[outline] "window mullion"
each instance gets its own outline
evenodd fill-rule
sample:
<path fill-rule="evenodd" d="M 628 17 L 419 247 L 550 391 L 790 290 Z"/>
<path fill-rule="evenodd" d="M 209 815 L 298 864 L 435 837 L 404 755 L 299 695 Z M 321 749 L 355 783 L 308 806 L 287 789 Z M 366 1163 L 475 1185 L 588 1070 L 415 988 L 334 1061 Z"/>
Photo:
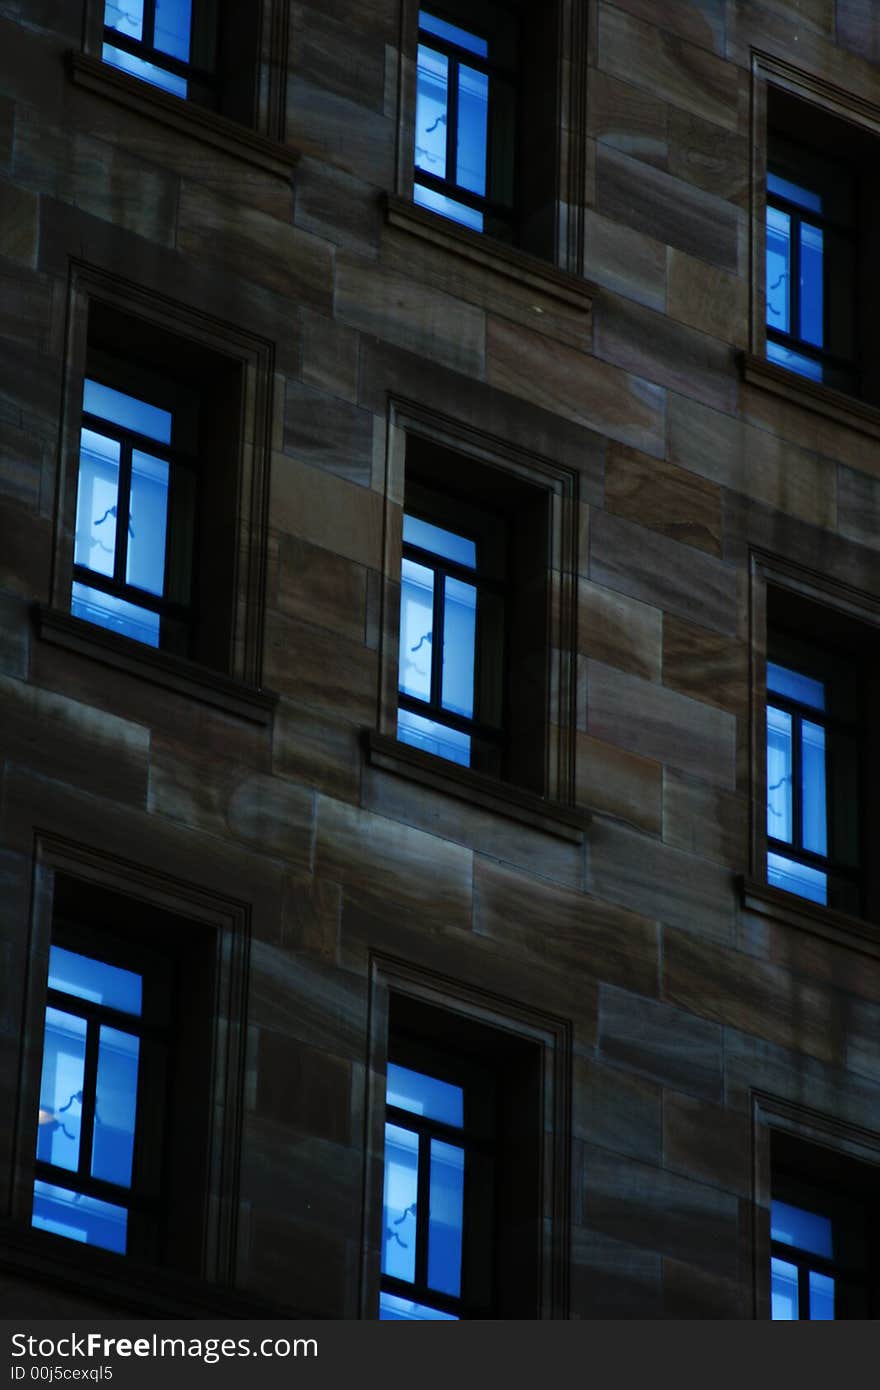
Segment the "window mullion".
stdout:
<path fill-rule="evenodd" d="M 433 571 L 434 576 L 433 609 L 433 630 L 431 646 L 431 671 L 430 704 L 436 710 L 442 709 L 442 682 L 443 672 L 445 608 L 445 574 L 442 569 L 435 567 Z"/>
<path fill-rule="evenodd" d="M 144 0 L 142 35 L 142 39 L 145 45 L 152 49 L 155 48 L 155 14 L 156 0 Z"/>
<path fill-rule="evenodd" d="M 447 181 L 451 184 L 457 186 L 457 143 L 459 92 L 459 60 L 449 54 L 449 72 L 447 102 L 446 161 L 446 171 Z"/>
<path fill-rule="evenodd" d="M 418 1135 L 418 1172 L 417 1195 L 416 1232 L 415 1284 L 417 1289 L 428 1289 L 428 1246 L 430 1211 L 430 1149 L 431 1143 L 429 1134 L 419 1130 Z"/>
<path fill-rule="evenodd" d="M 130 441 L 124 440 L 121 447 L 119 486 L 117 501 L 117 509 L 116 542 L 114 564 L 114 582 L 123 588 L 126 583 L 127 553 L 128 532 L 130 521 L 130 493 L 132 477 L 132 446 Z"/>
<path fill-rule="evenodd" d="M 789 290 L 790 294 L 789 305 L 789 321 L 791 334 L 800 340 L 802 336 L 801 329 L 800 259 L 801 231 L 802 224 L 800 215 L 791 214 L 791 233 L 790 252 L 791 262 Z"/>
<path fill-rule="evenodd" d="M 798 1320 L 810 1320 L 809 1275 L 810 1271 L 807 1265 L 798 1263 L 797 1267 L 798 1273 Z"/>
<path fill-rule="evenodd" d="M 800 715 L 792 714 L 792 848 L 802 851 L 804 847 L 803 840 L 802 755 L 803 722 Z"/>

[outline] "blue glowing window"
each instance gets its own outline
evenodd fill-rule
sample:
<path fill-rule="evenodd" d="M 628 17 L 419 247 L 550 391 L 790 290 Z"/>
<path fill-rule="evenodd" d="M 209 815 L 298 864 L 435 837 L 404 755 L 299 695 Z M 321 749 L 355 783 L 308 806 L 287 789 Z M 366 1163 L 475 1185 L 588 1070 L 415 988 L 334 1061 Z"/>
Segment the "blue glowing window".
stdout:
<path fill-rule="evenodd" d="M 836 1257 L 834 1225 L 830 1217 L 774 1198 L 771 1204 L 771 1319 L 776 1320 L 833 1320 L 836 1316 L 836 1274 L 834 1263 Z"/>
<path fill-rule="evenodd" d="M 119 1253 L 126 1252 L 128 1211 L 134 1172 L 141 1057 L 140 1021 L 143 998 L 143 978 L 136 972 L 55 944 L 50 949 L 48 984 L 49 1000 L 45 1013 L 32 1222 L 35 1227 Z"/>
<path fill-rule="evenodd" d="M 84 383 L 74 542 L 74 578 L 70 603 L 73 615 L 149 646 L 166 645 L 165 637 L 171 632 L 175 645 L 184 647 L 188 621 L 186 604 L 189 588 L 189 546 L 181 544 L 181 532 L 192 528 L 193 472 L 172 450 L 173 419 L 171 410 L 89 377 Z M 175 572 L 169 576 L 168 553 L 173 516 L 177 521 Z"/>
<path fill-rule="evenodd" d="M 469 1170 L 467 1142 L 463 1127 L 465 1093 L 461 1086 L 398 1064 L 389 1063 L 386 1096 L 389 1115 L 385 1127 L 385 1158 L 383 1206 L 382 1289 L 379 1319 L 446 1319 L 461 1317 L 465 1188 Z"/>
<path fill-rule="evenodd" d="M 193 19 L 192 0 L 105 0 L 103 61 L 171 94 L 184 98 L 190 96 L 190 72 Z M 203 81 L 206 75 L 200 72 L 199 76 Z"/>
<path fill-rule="evenodd" d="M 768 883 L 820 904 L 828 903 L 829 812 L 826 726 L 822 717 L 827 702 L 825 682 L 770 660 L 767 666 L 767 738 L 766 751 L 768 855 L 767 870 Z M 815 718 L 808 717 L 806 709 L 818 711 Z"/>

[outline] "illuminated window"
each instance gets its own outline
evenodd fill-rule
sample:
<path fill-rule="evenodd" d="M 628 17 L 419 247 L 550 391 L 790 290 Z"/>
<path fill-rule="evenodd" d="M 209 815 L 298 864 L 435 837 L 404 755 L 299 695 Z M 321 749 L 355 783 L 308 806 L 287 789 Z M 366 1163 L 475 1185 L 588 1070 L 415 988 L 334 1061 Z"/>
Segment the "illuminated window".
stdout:
<path fill-rule="evenodd" d="M 211 0 L 105 0 L 103 58 L 105 62 L 179 97 L 204 100 L 216 85 L 213 70 L 216 32 L 216 15 Z"/>

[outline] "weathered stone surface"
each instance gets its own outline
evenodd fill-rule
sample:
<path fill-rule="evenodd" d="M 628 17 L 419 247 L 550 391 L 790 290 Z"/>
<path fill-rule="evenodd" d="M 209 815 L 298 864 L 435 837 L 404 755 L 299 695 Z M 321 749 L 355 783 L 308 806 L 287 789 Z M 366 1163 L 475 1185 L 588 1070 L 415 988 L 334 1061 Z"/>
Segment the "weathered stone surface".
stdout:
<path fill-rule="evenodd" d="M 615 591 L 582 579 L 578 588 L 578 650 L 594 659 L 611 664 L 647 679 L 659 679 L 661 666 L 662 616 L 659 610 L 631 599 Z"/>
<path fill-rule="evenodd" d="M 719 489 L 681 469 L 658 460 L 648 458 L 622 446 L 613 446 L 609 450 L 606 466 L 606 507 L 610 511 L 716 556 L 721 554 L 721 505 Z"/>
<path fill-rule="evenodd" d="M 600 991 L 599 1040 L 600 1056 L 607 1062 L 648 1077 L 662 1086 L 697 1097 L 702 1101 L 720 1101 L 722 1094 L 722 1032 L 720 1027 L 663 1003 L 642 997 L 635 993 L 603 985 Z"/>

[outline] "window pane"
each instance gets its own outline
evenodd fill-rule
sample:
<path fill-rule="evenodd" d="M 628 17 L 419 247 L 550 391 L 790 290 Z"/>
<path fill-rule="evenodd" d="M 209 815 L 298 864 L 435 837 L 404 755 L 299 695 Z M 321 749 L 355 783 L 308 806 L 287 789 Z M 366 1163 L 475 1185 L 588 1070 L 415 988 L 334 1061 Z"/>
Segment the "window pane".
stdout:
<path fill-rule="evenodd" d="M 191 13 L 191 0 L 156 0 L 154 44 L 156 48 L 184 62 L 188 61 L 190 56 Z"/>
<path fill-rule="evenodd" d="M 380 1296 L 379 1320 L 458 1320 L 454 1314 L 434 1309 L 422 1304 L 410 1301 L 389 1293 L 383 1292 Z"/>
<path fill-rule="evenodd" d="M 32 1226 L 69 1238 L 119 1253 L 126 1253 L 127 1212 L 124 1208 L 75 1192 L 39 1181 L 35 1181 Z"/>
<path fill-rule="evenodd" d="M 809 1271 L 809 1293 L 810 1315 L 811 1320 L 834 1320 L 834 1278 L 815 1271 Z"/>
<path fill-rule="evenodd" d="M 136 1016 L 142 1013 L 142 977 L 138 974 L 54 945 L 50 947 L 48 984 L 50 988 Z"/>
<path fill-rule="evenodd" d="M 434 575 L 431 569 L 404 558 L 402 564 L 399 669 L 399 688 L 412 697 L 426 701 L 430 699 L 433 643 L 433 593 Z"/>
<path fill-rule="evenodd" d="M 823 378 L 823 364 L 815 360 L 775 342 L 767 341 L 767 355 L 768 359 L 809 379 L 822 382 Z"/>
<path fill-rule="evenodd" d="M 74 563 L 111 578 L 114 570 L 120 455 L 120 444 L 84 427 L 81 432 L 81 438 L 77 493 Z"/>
<path fill-rule="evenodd" d="M 461 1291 L 461 1272 L 465 1152 L 459 1147 L 432 1138 L 430 1150 L 431 1156 L 429 1212 L 428 1284 L 432 1289 L 457 1297 Z"/>
<path fill-rule="evenodd" d="M 797 1266 L 773 1257 L 771 1261 L 771 1320 L 798 1320 Z"/>
<path fill-rule="evenodd" d="M 822 681 L 811 678 L 772 662 L 767 662 L 767 689 L 819 710 L 825 710 L 825 687 Z"/>
<path fill-rule="evenodd" d="M 72 587 L 71 611 L 73 615 L 154 647 L 159 647 L 160 619 L 158 614 L 75 581 Z"/>
<path fill-rule="evenodd" d="M 802 788 L 802 832 L 804 848 L 817 854 L 827 855 L 826 765 L 825 754 L 825 728 L 804 719 L 801 726 Z"/>
<path fill-rule="evenodd" d="M 769 193 L 774 193 L 808 211 L 817 212 L 822 212 L 822 197 L 817 193 L 803 187 L 774 173 L 768 172 L 767 179 L 767 188 Z"/>
<path fill-rule="evenodd" d="M 826 873 L 774 853 L 768 853 L 767 875 L 769 884 L 823 905 L 827 904 L 827 877 Z"/>
<path fill-rule="evenodd" d="M 442 703 L 444 707 L 466 718 L 472 718 L 474 711 L 474 678 L 476 623 L 476 588 L 447 575 L 445 583 L 444 637 L 443 648 Z"/>
<path fill-rule="evenodd" d="M 462 187 L 483 197 L 486 192 L 486 170 L 489 82 L 488 76 L 463 64 L 459 67 L 459 92 L 456 182 Z"/>
<path fill-rule="evenodd" d="M 789 309 L 790 260 L 791 255 L 790 238 L 790 215 L 768 205 L 767 212 L 766 253 L 766 321 L 770 326 L 787 333 L 791 331 Z"/>
<path fill-rule="evenodd" d="M 451 219 L 462 225 L 482 233 L 484 225 L 483 213 L 422 185 L 417 182 L 414 188 L 414 202 Z"/>
<path fill-rule="evenodd" d="M 131 1186 L 136 1111 L 139 1047 L 139 1038 L 116 1029 L 101 1025 L 99 1039 L 95 1119 L 91 1164 L 91 1170 L 94 1177 L 125 1186 Z"/>
<path fill-rule="evenodd" d="M 74 1171 L 78 1168 L 82 1101 L 87 1024 L 84 1019 L 48 1006 L 46 1010 L 38 1124 L 37 1159 Z"/>
<path fill-rule="evenodd" d="M 127 394 L 87 378 L 84 384 L 83 410 L 164 444 L 170 444 L 172 419 L 170 412 L 142 401 Z"/>
<path fill-rule="evenodd" d="M 824 316 L 823 233 L 820 229 L 803 222 L 801 229 L 800 305 L 801 313 L 800 335 L 806 341 L 820 347 L 824 344 Z"/>
<path fill-rule="evenodd" d="M 771 838 L 792 842 L 792 719 L 788 713 L 768 704 L 767 711 L 767 833 Z"/>
<path fill-rule="evenodd" d="M 448 106 L 448 58 L 421 44 L 418 48 L 415 156 L 415 165 L 441 179 L 447 178 L 446 153 Z"/>
<path fill-rule="evenodd" d="M 128 543 L 125 582 L 158 595 L 163 593 L 164 584 L 169 468 L 168 463 L 155 458 L 133 449 Z"/>
<path fill-rule="evenodd" d="M 463 1126 L 463 1091 L 461 1087 L 390 1062 L 387 1069 L 386 1103 L 421 1116 L 458 1127 Z"/>
<path fill-rule="evenodd" d="M 385 1124 L 385 1147 L 382 1272 L 409 1282 L 415 1279 L 417 1189 L 418 1181 L 418 1136 L 413 1132 L 392 1124 Z"/>
<path fill-rule="evenodd" d="M 111 45 L 104 43 L 102 49 L 102 60 L 172 94 L 185 98 L 187 94 L 187 80 L 181 77 Z"/>
<path fill-rule="evenodd" d="M 470 766 L 471 756 L 471 741 L 470 736 L 403 709 L 398 711 L 398 724 L 397 737 L 403 742 L 464 766 Z"/>
<path fill-rule="evenodd" d="M 104 23 L 106 27 L 114 29 L 134 39 L 141 40 L 143 36 L 143 0 L 106 0 L 104 14 Z"/>
<path fill-rule="evenodd" d="M 424 30 L 455 44 L 479 56 L 488 57 L 488 42 L 458 26 L 438 18 L 420 9 L 419 16 L 419 27 Z"/>
<path fill-rule="evenodd" d="M 832 1223 L 830 1218 L 774 1199 L 771 1203 L 771 1238 L 826 1258 L 833 1258 L 833 1240 Z"/>
<path fill-rule="evenodd" d="M 472 568 L 476 568 L 476 545 L 474 541 L 411 515 L 404 513 L 403 528 L 403 542 L 417 546 L 434 554 Z"/>

